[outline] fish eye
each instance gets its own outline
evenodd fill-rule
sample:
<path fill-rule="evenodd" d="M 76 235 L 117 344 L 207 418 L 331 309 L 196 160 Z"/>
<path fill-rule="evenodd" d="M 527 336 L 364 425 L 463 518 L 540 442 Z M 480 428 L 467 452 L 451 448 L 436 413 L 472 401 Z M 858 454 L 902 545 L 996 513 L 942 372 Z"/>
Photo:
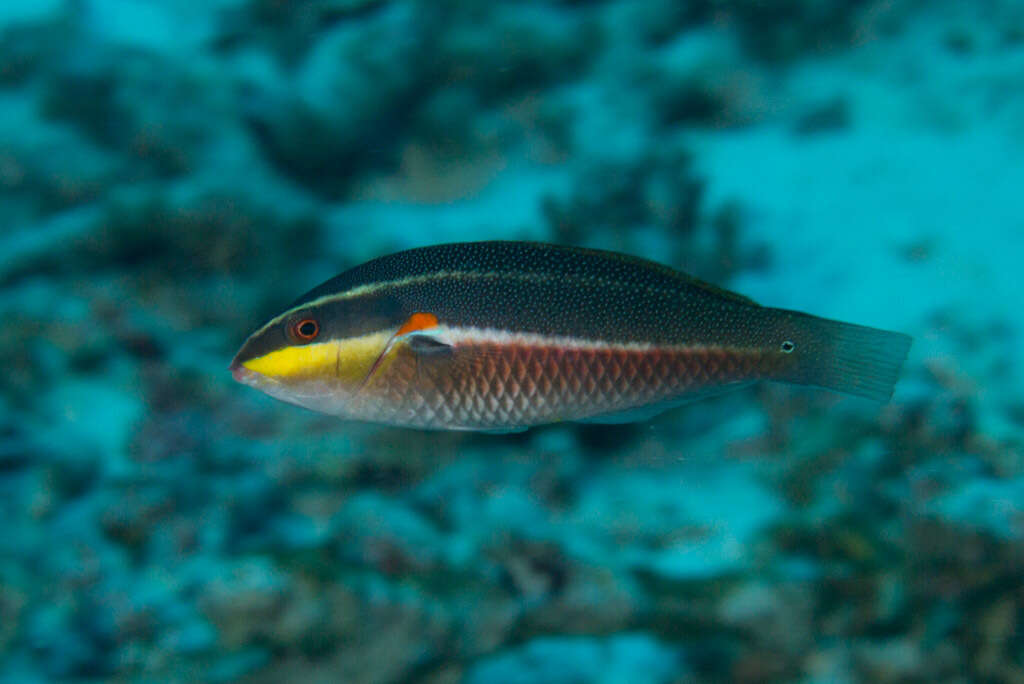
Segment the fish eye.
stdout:
<path fill-rule="evenodd" d="M 789 354 L 795 350 L 795 344 L 790 340 L 786 340 L 781 343 L 780 348 L 781 353 Z"/>
<path fill-rule="evenodd" d="M 319 324 L 315 319 L 309 318 L 305 318 L 299 320 L 292 325 L 292 331 L 295 338 L 302 341 L 310 341 L 316 338 L 319 333 Z"/>

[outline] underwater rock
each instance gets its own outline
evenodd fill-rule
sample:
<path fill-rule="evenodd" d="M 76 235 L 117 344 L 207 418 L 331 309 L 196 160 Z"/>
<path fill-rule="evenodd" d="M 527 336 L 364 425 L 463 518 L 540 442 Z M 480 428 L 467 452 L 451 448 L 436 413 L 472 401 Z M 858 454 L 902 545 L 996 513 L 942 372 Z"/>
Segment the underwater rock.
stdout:
<path fill-rule="evenodd" d="M 873 6 L 883 4 L 875 0 L 780 0 L 769 4 L 755 0 L 728 0 L 719 4 L 719 11 L 734 19 L 745 46 L 754 56 L 771 61 L 792 59 L 810 53 L 828 50 L 849 45 L 855 38 L 861 21 L 866 20 Z"/>
<path fill-rule="evenodd" d="M 580 75 L 601 46 L 599 29 L 586 12 L 539 6 L 471 5 L 396 2 L 380 4 L 347 20 L 336 22 L 315 37 L 309 50 L 296 59 L 294 87 L 268 84 L 248 98 L 247 119 L 255 136 L 279 169 L 316 193 L 330 199 L 346 196 L 360 177 L 370 171 L 394 169 L 418 150 L 430 152 L 482 136 L 473 133 L 495 109 L 522 95 Z M 478 157 L 481 150 L 462 144 L 461 162 Z M 456 95 L 455 108 L 452 99 L 438 100 L 445 90 Z"/>
<path fill-rule="evenodd" d="M 567 561 L 557 580 L 545 593 L 525 602 L 524 614 L 517 626 L 517 632 L 524 634 L 578 634 L 611 633 L 629 628 L 643 612 L 644 598 L 628 573 L 616 572 L 577 561 Z"/>
<path fill-rule="evenodd" d="M 0 29 L 0 84 L 8 88 L 25 85 L 42 67 L 66 37 L 57 24 L 27 25 L 17 24 Z M 28 3 L 21 3 L 24 7 Z"/>
<path fill-rule="evenodd" d="M 688 244 L 689 249 L 680 249 L 680 253 L 690 253 L 694 263 L 703 260 L 689 250 L 697 248 L 695 236 L 699 229 L 703 192 L 702 181 L 691 172 L 689 156 L 685 152 L 667 151 L 623 162 L 607 161 L 597 162 L 583 168 L 573 180 L 572 191 L 564 198 L 552 195 L 545 199 L 542 207 L 549 231 L 556 242 L 571 244 L 597 243 L 603 247 L 644 255 L 649 243 L 662 241 Z M 665 245 L 660 245 L 661 261 L 671 261 L 664 253 Z"/>
<path fill-rule="evenodd" d="M 849 126 L 851 117 L 848 101 L 841 97 L 836 97 L 811 107 L 796 120 L 793 130 L 799 135 L 813 135 L 843 130 Z"/>
<path fill-rule="evenodd" d="M 948 523 L 990 533 L 998 538 L 1018 542 L 1024 538 L 1024 477 L 1006 480 L 999 480 L 975 475 L 972 480 L 960 483 L 956 488 L 932 502 L 928 508 Z"/>
<path fill-rule="evenodd" d="M 408 573 L 427 572 L 444 558 L 444 540 L 428 522 L 407 507 L 368 492 L 353 497 L 337 515 L 333 525 L 335 534 L 344 540 L 341 553 L 362 565 L 369 566 L 386 575 L 402 575 Z"/>
<path fill-rule="evenodd" d="M 22 25 L 42 23 L 59 18 L 66 9 L 68 4 L 65 0 L 37 0 L 30 2 L 13 1 L 4 3 L 0 10 L 0 33 Z"/>
<path fill-rule="evenodd" d="M 160 641 L 160 647 L 176 655 L 197 655 L 212 650 L 217 644 L 217 632 L 209 622 L 200 618 L 195 618 L 187 621 L 182 625 L 167 629 Z"/>
<path fill-rule="evenodd" d="M 251 647 L 227 653 L 217 659 L 204 675 L 210 682 L 232 682 L 247 676 L 251 678 L 264 666 L 271 660 L 271 656 L 266 649 L 258 647 Z"/>
<path fill-rule="evenodd" d="M 216 38 L 217 18 L 221 12 L 237 4 L 238 0 L 209 0 L 203 3 L 203 13 L 187 2 L 173 2 L 153 3 L 130 0 L 82 0 L 72 3 L 76 25 L 85 30 L 90 38 L 100 43 L 133 53 L 163 54 L 179 63 L 186 64 L 193 60 L 195 54 Z"/>
<path fill-rule="evenodd" d="M 778 518 L 786 510 L 774 494 L 758 481 L 756 468 L 744 463 L 723 463 L 713 467 L 706 464 L 697 471 L 681 466 L 666 472 L 645 472 L 638 469 L 593 482 L 581 493 L 572 513 L 572 520 L 607 545 L 605 553 L 632 568 L 670 579 L 706 579 L 743 570 L 753 559 L 747 554 L 755 535 Z"/>
<path fill-rule="evenodd" d="M 29 601 L 28 585 L 30 580 L 23 567 L 6 560 L 0 564 L 0 582 L 3 586 L 3 591 L 0 591 L 0 653 L 10 653 L 15 640 L 19 638 Z"/>
<path fill-rule="evenodd" d="M 574 174 L 570 191 L 563 196 L 551 194 L 545 198 L 541 206 L 549 232 L 555 242 L 604 248 L 645 256 L 713 282 L 726 283 L 737 271 L 763 267 L 769 260 L 767 247 L 741 238 L 742 210 L 733 202 L 709 208 L 705 196 L 705 180 L 693 170 L 690 153 L 680 146 L 664 145 L 626 160 L 603 159 L 580 164 L 580 170 Z"/>
<path fill-rule="evenodd" d="M 277 0 L 243 0 L 229 4 L 220 15 L 217 44 L 221 50 L 228 51 L 242 45 L 252 43 L 284 64 L 296 64 L 319 36 L 341 21 L 356 20 L 389 4 L 395 4 L 388 0 L 310 0 L 300 3 L 281 2 Z"/>
<path fill-rule="evenodd" d="M 920 645 L 908 639 L 890 639 L 878 643 L 859 645 L 854 652 L 854 669 L 861 676 L 879 682 L 896 682 L 920 676 L 926 668 L 925 663 L 929 655 L 922 651 Z"/>
<path fill-rule="evenodd" d="M 155 528 L 164 523 L 169 513 L 174 510 L 174 504 L 170 497 L 170 493 L 155 487 L 126 492 L 124 496 L 110 502 L 102 513 L 101 524 L 104 533 L 113 541 L 133 550 L 137 550 L 150 539 Z"/>
<path fill-rule="evenodd" d="M 678 37 L 689 30 L 696 30 L 714 19 L 715 3 L 704 0 L 682 3 L 671 0 L 649 0 L 645 2 L 619 3 L 612 11 L 617 12 L 616 17 L 621 18 L 620 26 L 624 25 L 637 34 L 646 45 L 661 46 Z"/>
<path fill-rule="evenodd" d="M 167 319 L 189 325 L 216 320 L 239 326 L 235 336 L 242 338 L 251 315 L 244 310 L 260 307 L 248 297 L 261 296 L 280 302 L 280 293 L 245 286 L 246 279 L 258 278 L 260 283 L 275 282 L 282 286 L 302 275 L 293 268 L 317 252 L 319 224 L 303 213 L 285 214 L 244 194 L 227 194 L 221 190 L 200 188 L 194 193 L 168 194 L 143 191 L 128 192 L 107 200 L 92 232 L 77 237 L 63 247 L 69 254 L 64 266 L 84 270 L 118 268 L 133 282 L 135 303 L 160 311 Z M 212 288 L 208 297 L 194 298 L 175 285 L 175 278 L 221 279 L 222 287 Z M 224 282 L 225 274 L 233 274 L 234 282 Z M 261 225 L 266 232 L 255 229 Z"/>
<path fill-rule="evenodd" d="M 570 7 L 556 7 L 539 3 L 527 6 L 510 3 L 494 3 L 483 6 L 463 9 L 446 18 L 450 23 L 438 42 L 438 81 L 445 83 L 457 83 L 477 94 L 485 103 L 512 98 L 524 92 L 537 91 L 580 75 L 602 47 L 603 35 L 597 22 L 588 18 L 587 13 Z"/>
<path fill-rule="evenodd" d="M 277 661 L 262 669 L 256 681 L 266 682 L 293 681 L 323 682 L 338 681 L 366 684 L 407 680 L 419 665 L 430 662 L 432 656 L 447 645 L 452 621 L 439 606 L 410 586 L 393 585 L 379 578 L 368 577 L 363 580 L 354 579 L 346 591 L 351 595 L 340 604 L 332 603 L 328 594 L 329 607 L 323 613 L 327 620 L 299 643 L 301 650 L 285 651 Z"/>
<path fill-rule="evenodd" d="M 5 401 L 0 400 L 0 473 L 12 472 L 20 469 L 33 462 L 37 456 L 38 448 L 33 445 L 31 437 L 28 433 L 27 427 L 18 420 L 21 416 Z"/>
<path fill-rule="evenodd" d="M 468 684 L 526 684 L 536 682 L 547 684 L 571 684 L 577 682 L 629 682 L 639 684 L 667 683 L 683 679 L 687 670 L 684 657 L 679 650 L 665 645 L 647 635 L 626 633 L 608 637 L 551 637 L 537 638 L 514 650 L 489 657 L 476 664 L 467 672 L 465 680 Z"/>
<path fill-rule="evenodd" d="M 28 221 L 96 199 L 107 185 L 114 181 L 120 166 L 112 155 L 76 135 L 65 127 L 44 123 L 30 111 L 26 102 L 16 100 L 5 102 L 5 118 L 0 127 L 0 196 L 10 201 L 3 212 L 5 219 L 15 224 Z"/>
<path fill-rule="evenodd" d="M 52 678 L 94 678 L 108 676 L 114 670 L 112 627 L 103 621 L 107 614 L 95 605 L 90 605 L 87 597 L 62 601 L 46 606 L 38 606 L 30 616 L 26 628 L 28 646 L 44 665 L 45 671 Z"/>
<path fill-rule="evenodd" d="M 641 70 L 638 78 L 649 82 L 651 109 L 656 122 L 666 129 L 677 125 L 722 128 L 752 124 L 764 117 L 768 108 L 763 75 L 750 68 L 740 54 L 734 37 L 729 32 L 706 30 L 684 33 L 674 41 L 661 47 L 655 55 Z"/>
<path fill-rule="evenodd" d="M 251 558 L 238 560 L 224 566 L 217 575 L 206 580 L 199 602 L 203 612 L 217 628 L 220 642 L 231 648 L 245 646 L 266 635 L 272 630 L 275 621 L 289 600 L 293 590 L 291 578 L 267 559 Z"/>
<path fill-rule="evenodd" d="M 142 399 L 132 392 L 116 386 L 114 382 L 83 378 L 79 380 L 66 380 L 43 398 L 41 408 L 51 419 L 51 425 L 61 428 L 39 436 L 40 444 L 72 461 L 80 464 L 76 467 L 66 464 L 69 473 L 85 476 L 96 469 L 109 474 L 123 474 L 130 469 L 125 457 L 127 445 L 132 432 L 145 410 Z"/>
<path fill-rule="evenodd" d="M 721 617 L 724 623 L 749 631 L 758 644 L 759 648 L 776 652 L 784 656 L 798 655 L 810 646 L 814 636 L 810 629 L 813 610 L 811 598 L 801 586 L 774 585 L 756 581 L 744 585 L 729 595 L 720 605 Z"/>
<path fill-rule="evenodd" d="M 84 42 L 79 44 L 75 59 L 57 61 L 49 67 L 54 73 L 48 74 L 41 97 L 41 108 L 44 115 L 51 119 L 70 123 L 95 143 L 132 161 L 142 176 L 176 176 L 195 169 L 200 155 L 216 135 L 223 119 L 213 115 L 214 106 L 200 76 L 165 58 L 144 54 L 124 53 Z M 181 101 L 191 103 L 186 107 L 178 106 Z"/>
<path fill-rule="evenodd" d="M 246 112 L 247 122 L 270 159 L 286 174 L 320 195 L 336 198 L 345 192 L 355 175 L 380 164 L 393 162 L 396 148 L 423 83 L 426 61 L 423 56 L 430 25 L 422 21 L 418 9 L 409 3 L 393 3 L 354 22 L 341 22 L 316 37 L 315 43 L 296 68 L 293 90 L 284 93 L 270 92 L 253 94 Z"/>

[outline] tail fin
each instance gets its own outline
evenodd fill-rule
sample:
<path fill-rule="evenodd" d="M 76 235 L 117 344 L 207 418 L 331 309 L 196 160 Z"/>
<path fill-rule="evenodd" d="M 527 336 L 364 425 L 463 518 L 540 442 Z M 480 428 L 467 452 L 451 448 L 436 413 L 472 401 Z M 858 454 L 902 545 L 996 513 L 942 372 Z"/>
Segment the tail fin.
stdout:
<path fill-rule="evenodd" d="M 912 341 L 908 335 L 791 312 L 787 312 L 798 330 L 793 363 L 778 379 L 799 384 L 811 385 L 883 402 L 890 399 Z M 807 344 L 801 344 L 800 338 L 805 336 Z"/>

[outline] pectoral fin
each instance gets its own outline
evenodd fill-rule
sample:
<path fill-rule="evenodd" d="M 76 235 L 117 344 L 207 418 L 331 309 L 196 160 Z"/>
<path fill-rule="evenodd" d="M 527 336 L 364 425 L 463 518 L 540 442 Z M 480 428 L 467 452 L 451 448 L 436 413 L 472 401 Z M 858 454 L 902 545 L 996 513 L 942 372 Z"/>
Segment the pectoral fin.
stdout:
<path fill-rule="evenodd" d="M 418 331 L 413 333 L 409 333 L 403 336 L 410 349 L 419 354 L 434 354 L 452 351 L 453 347 L 444 337 L 440 331 Z"/>

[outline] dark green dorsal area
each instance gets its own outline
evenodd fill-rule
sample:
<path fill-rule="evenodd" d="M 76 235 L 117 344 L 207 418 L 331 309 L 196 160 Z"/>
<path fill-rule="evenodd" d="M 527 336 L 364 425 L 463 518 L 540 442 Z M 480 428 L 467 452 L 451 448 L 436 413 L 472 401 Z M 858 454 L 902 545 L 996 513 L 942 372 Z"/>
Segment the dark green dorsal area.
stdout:
<path fill-rule="evenodd" d="M 655 262 L 606 251 L 523 242 L 477 242 L 440 245 L 404 251 L 367 262 L 328 281 L 303 296 L 293 307 L 300 307 L 322 299 L 314 308 L 325 330 L 335 337 L 350 337 L 401 325 L 413 312 L 431 313 L 444 325 L 621 344 L 681 345 L 692 344 L 751 344 L 759 335 L 759 315 L 766 311 L 748 299 L 709 284 Z"/>
<path fill-rule="evenodd" d="M 697 290 L 711 296 L 745 304 L 756 304 L 752 300 L 656 262 L 629 255 L 608 251 L 530 242 L 487 241 L 483 242 L 455 243 L 417 248 L 381 257 L 355 267 L 327 281 L 305 294 L 292 304 L 293 308 L 328 295 L 341 293 L 365 285 L 439 273 L 493 273 L 515 275 L 524 274 L 557 278 L 590 278 L 606 282 L 611 286 L 630 287 L 649 287 L 668 290 L 677 289 L 683 292 Z"/>

